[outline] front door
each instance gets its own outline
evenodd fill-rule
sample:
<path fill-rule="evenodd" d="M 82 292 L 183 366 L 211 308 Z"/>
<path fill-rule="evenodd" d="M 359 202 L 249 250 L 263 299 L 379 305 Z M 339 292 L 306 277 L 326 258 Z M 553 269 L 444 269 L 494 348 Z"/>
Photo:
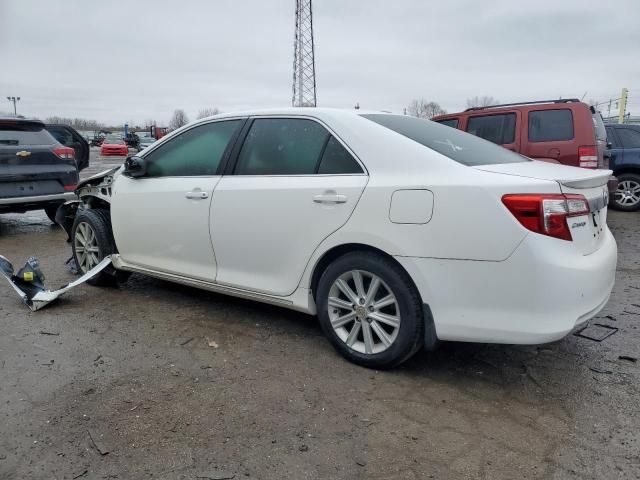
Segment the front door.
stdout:
<path fill-rule="evenodd" d="M 219 169 L 233 139 L 244 121 L 240 119 L 212 122 L 195 126 L 167 140 L 143 155 L 147 163 L 147 174 L 139 178 L 131 178 L 121 174 L 114 182 L 111 211 L 114 234 L 118 250 L 124 262 L 160 271 L 211 281 L 216 279 L 216 261 L 209 232 L 210 208 L 214 190 L 221 178 Z"/>
<path fill-rule="evenodd" d="M 368 179 L 363 168 L 340 142 L 324 126 L 313 120 L 301 118 L 258 118 L 253 121 L 239 153 L 232 174 L 223 176 L 215 190 L 211 213 L 211 233 L 218 263 L 217 283 L 282 296 L 293 293 L 313 252 L 324 239 L 345 224 L 358 201 Z"/>

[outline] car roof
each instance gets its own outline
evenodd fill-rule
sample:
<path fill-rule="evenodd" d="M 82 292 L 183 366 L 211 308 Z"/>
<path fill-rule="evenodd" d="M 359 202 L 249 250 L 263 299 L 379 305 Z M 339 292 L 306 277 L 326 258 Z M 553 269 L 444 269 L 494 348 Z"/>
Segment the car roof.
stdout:
<path fill-rule="evenodd" d="M 2 115 L 0 118 L 0 123 L 5 124 L 36 124 L 44 126 L 45 124 L 41 120 L 33 118 L 27 118 L 20 116 L 10 116 Z"/>
<path fill-rule="evenodd" d="M 640 125 L 634 124 L 626 124 L 610 123 L 606 123 L 604 124 L 606 128 L 621 128 L 619 129 L 629 128 L 635 130 L 639 130 L 640 132 Z"/>

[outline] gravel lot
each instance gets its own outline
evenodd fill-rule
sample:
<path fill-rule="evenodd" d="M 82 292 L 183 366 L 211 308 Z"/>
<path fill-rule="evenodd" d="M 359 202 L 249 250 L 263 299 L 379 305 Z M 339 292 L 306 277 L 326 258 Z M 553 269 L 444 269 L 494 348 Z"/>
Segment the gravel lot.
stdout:
<path fill-rule="evenodd" d="M 126 285 L 118 289 L 101 289 L 84 285 L 68 293 L 57 304 L 32 314 L 5 282 L 0 289 L 0 479 L 148 478 L 363 479 L 443 479 L 640 478 L 640 364 L 618 356 L 640 357 L 640 214 L 610 212 L 609 223 L 620 247 L 617 281 L 610 303 L 594 322 L 617 327 L 620 331 L 600 343 L 571 335 L 559 342 L 535 347 L 446 343 L 433 353 L 423 352 L 395 371 L 379 372 L 357 367 L 341 359 L 324 339 L 315 317 L 180 286 L 134 274 Z M 41 211 L 20 215 L 0 215 L 0 253 L 20 267 L 29 255 L 37 255 L 52 288 L 73 279 L 63 263 L 71 254 L 62 230 L 51 225 Z M 92 172 L 122 161 L 93 159 Z"/>

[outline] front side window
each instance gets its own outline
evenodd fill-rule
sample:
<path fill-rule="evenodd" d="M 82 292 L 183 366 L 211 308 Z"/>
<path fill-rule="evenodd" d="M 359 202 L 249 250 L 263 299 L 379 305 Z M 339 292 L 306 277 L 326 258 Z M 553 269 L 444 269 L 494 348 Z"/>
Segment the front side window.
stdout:
<path fill-rule="evenodd" d="M 147 177 L 188 176 L 207 176 L 216 175 L 224 153 L 231 139 L 241 124 L 243 120 L 230 120 L 203 124 L 190 129 L 169 140 L 145 156 L 148 163 L 147 172 Z"/>
<path fill-rule="evenodd" d="M 619 146 L 613 127 L 606 127 L 607 139 L 611 144 L 612 148 L 620 148 L 620 144 Z"/>
<path fill-rule="evenodd" d="M 633 129 L 627 128 L 620 128 L 616 130 L 623 148 L 640 148 L 640 132 Z"/>
<path fill-rule="evenodd" d="M 573 116 L 571 110 L 567 109 L 558 109 L 556 110 L 547 110 L 533 111 L 529 112 L 528 119 L 529 124 L 528 131 L 529 141 L 534 142 L 542 142 L 570 140 L 574 138 Z"/>
<path fill-rule="evenodd" d="M 254 120 L 240 152 L 234 174 L 241 175 L 308 175 L 316 173 L 318 162 L 329 136 L 328 131 L 315 121 L 304 119 L 263 118 Z"/>
<path fill-rule="evenodd" d="M 475 116 L 468 118 L 467 128 L 467 132 L 499 145 L 512 144 L 515 140 L 516 113 L 510 113 L 508 114 Z"/>

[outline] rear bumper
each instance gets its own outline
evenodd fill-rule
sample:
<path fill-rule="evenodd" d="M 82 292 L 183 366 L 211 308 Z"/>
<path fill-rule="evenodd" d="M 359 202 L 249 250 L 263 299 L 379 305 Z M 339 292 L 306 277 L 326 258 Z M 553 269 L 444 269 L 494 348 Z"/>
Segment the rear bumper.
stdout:
<path fill-rule="evenodd" d="M 0 212 L 33 210 L 43 208 L 50 205 L 58 203 L 60 204 L 77 198 L 74 192 L 66 192 L 64 193 L 35 196 L 0 198 Z"/>
<path fill-rule="evenodd" d="M 596 315 L 607 303 L 614 284 L 617 256 L 617 245 L 608 228 L 602 246 L 591 255 L 582 255 L 569 243 L 530 234 L 507 260 L 500 262 L 431 259 L 406 257 L 396 257 L 414 279 L 424 302 L 429 304 L 432 310 L 437 337 L 441 340 L 521 344 L 538 344 L 557 340 L 568 334 L 572 329 Z"/>

